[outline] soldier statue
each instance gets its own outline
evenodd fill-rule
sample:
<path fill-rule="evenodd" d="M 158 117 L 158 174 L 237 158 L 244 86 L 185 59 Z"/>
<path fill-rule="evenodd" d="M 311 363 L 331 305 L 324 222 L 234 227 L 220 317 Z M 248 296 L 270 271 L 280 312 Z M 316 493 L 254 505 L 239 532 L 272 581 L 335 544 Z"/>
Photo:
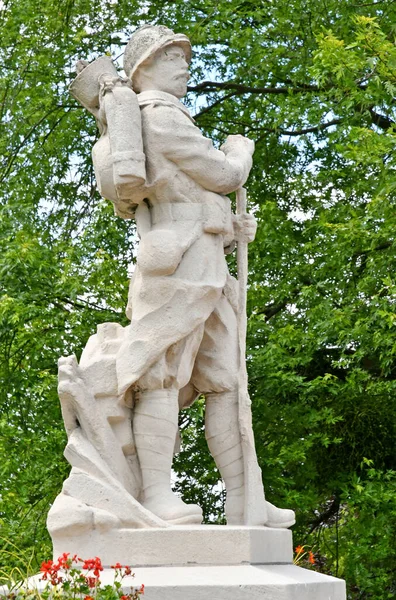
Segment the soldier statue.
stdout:
<path fill-rule="evenodd" d="M 229 195 L 243 186 L 251 170 L 254 142 L 240 135 L 230 135 L 219 150 L 204 136 L 180 99 L 186 94 L 191 50 L 190 39 L 163 26 L 148 25 L 137 30 L 127 44 L 124 57 L 125 81 L 120 78 L 107 57 L 98 60 L 101 66 L 82 65 L 80 76 L 97 68 L 91 90 L 87 82 L 72 87 L 72 92 L 96 116 L 103 134 L 93 152 L 96 176 L 102 195 L 113 201 L 116 213 L 124 218 L 135 218 L 140 241 L 136 265 L 130 285 L 127 313 L 130 320 L 117 350 L 115 363 L 119 396 L 130 395 L 133 408 L 132 429 L 141 478 L 138 500 L 145 509 L 163 521 L 172 524 L 198 524 L 203 519 L 200 506 L 185 503 L 171 491 L 171 467 L 178 430 L 178 411 L 189 406 L 202 394 L 205 398 L 205 426 L 207 443 L 225 484 L 227 524 L 247 525 L 245 511 L 247 474 L 239 415 L 240 388 L 239 374 L 241 365 L 238 336 L 238 287 L 228 271 L 225 255 L 233 251 L 235 244 L 253 242 L 257 223 L 252 215 L 232 213 Z M 294 523 L 294 511 L 275 507 L 262 496 L 263 502 L 254 526 L 289 527 Z"/>

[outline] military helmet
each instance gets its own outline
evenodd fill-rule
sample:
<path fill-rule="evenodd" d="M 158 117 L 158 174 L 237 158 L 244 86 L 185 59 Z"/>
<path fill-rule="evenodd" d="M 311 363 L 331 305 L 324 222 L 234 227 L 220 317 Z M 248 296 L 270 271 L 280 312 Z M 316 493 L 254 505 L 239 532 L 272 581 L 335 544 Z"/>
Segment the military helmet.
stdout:
<path fill-rule="evenodd" d="M 127 76 L 131 79 L 139 66 L 159 50 L 169 45 L 175 44 L 181 46 L 184 50 L 187 62 L 190 63 L 191 59 L 191 45 L 188 37 L 183 34 L 176 34 L 170 29 L 164 26 L 145 25 L 134 32 L 129 41 L 126 47 L 124 55 L 124 70 Z"/>

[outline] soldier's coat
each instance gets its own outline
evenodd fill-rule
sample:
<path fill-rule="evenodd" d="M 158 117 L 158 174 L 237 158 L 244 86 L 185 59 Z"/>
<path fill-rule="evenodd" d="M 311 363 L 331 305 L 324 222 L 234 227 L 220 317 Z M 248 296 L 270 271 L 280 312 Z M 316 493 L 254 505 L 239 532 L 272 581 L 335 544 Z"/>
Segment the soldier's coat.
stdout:
<path fill-rule="evenodd" d="M 151 224 L 149 231 L 141 231 L 141 240 L 136 267 L 130 289 L 129 306 L 131 322 L 124 342 L 117 356 L 117 370 L 120 394 L 134 384 L 135 389 L 156 389 L 163 387 L 185 388 L 192 376 L 194 389 L 203 392 L 223 390 L 201 388 L 225 387 L 222 382 L 226 374 L 221 372 L 226 356 L 217 363 L 217 373 L 206 377 L 204 367 L 193 373 L 197 355 L 201 363 L 207 363 L 207 369 L 216 371 L 216 356 L 228 354 L 228 375 L 237 370 L 238 352 L 235 314 L 230 308 L 230 293 L 224 294 L 225 288 L 232 287 L 223 250 L 233 239 L 232 218 L 230 200 L 224 196 L 242 186 L 247 178 L 252 162 L 249 151 L 235 153 L 231 150 L 227 155 L 215 148 L 194 123 L 187 109 L 173 96 L 164 92 L 148 91 L 138 95 L 142 118 L 144 151 L 146 156 L 147 186 L 147 203 L 149 207 Z M 136 211 L 139 230 L 139 212 L 144 212 L 145 206 Z M 205 322 L 209 331 L 205 335 Z M 205 347 L 208 360 L 204 359 Z"/>

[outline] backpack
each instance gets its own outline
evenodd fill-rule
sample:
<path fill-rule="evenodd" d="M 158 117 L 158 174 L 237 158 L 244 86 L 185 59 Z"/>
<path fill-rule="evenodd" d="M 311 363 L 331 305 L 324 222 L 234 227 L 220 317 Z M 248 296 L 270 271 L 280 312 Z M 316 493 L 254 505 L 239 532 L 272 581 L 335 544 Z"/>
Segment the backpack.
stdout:
<path fill-rule="evenodd" d="M 115 212 L 118 216 L 127 219 L 133 218 L 137 207 L 145 197 L 145 189 L 146 175 L 142 136 L 142 128 L 139 103 L 130 81 L 120 77 L 110 57 L 103 55 L 89 64 L 81 60 L 77 64 L 78 75 L 70 86 L 70 93 L 95 116 L 101 136 L 92 149 L 93 164 L 99 193 L 114 204 Z"/>

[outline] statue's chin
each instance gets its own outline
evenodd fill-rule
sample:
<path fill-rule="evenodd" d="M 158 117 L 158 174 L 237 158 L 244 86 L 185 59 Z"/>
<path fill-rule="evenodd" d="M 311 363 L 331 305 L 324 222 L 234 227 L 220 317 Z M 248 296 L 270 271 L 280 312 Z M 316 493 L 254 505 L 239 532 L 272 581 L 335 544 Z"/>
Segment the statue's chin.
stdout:
<path fill-rule="evenodd" d="M 169 88 L 163 90 L 173 95 L 179 99 L 186 95 L 187 91 L 187 85 L 183 82 L 184 83 L 179 83 L 179 85 L 174 85 L 173 87 L 169 86 Z"/>

